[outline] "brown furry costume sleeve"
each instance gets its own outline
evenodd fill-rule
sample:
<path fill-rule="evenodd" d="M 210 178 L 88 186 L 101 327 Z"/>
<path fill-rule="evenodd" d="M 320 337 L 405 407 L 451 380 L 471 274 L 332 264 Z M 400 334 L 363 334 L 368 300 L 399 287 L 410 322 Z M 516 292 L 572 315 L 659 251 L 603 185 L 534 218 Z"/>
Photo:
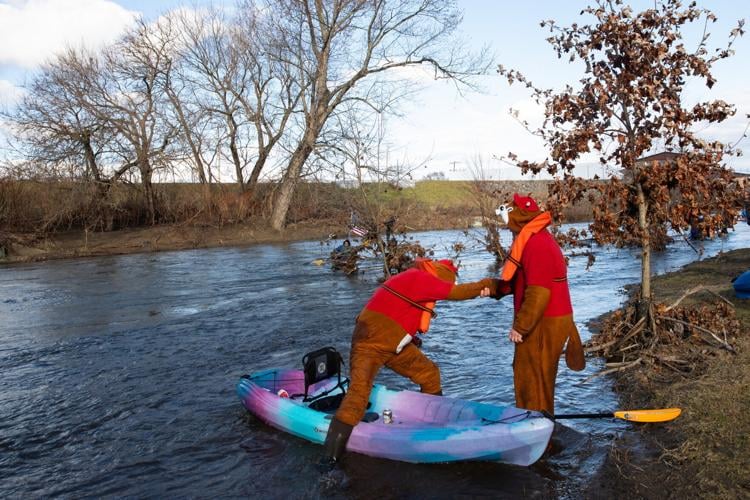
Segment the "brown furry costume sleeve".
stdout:
<path fill-rule="evenodd" d="M 495 279 L 486 278 L 476 282 L 454 285 L 450 292 L 450 293 L 446 300 L 465 300 L 474 298 L 479 296 L 482 289 L 489 288 L 491 296 L 493 296 L 497 294 L 499 280 Z"/>
<path fill-rule="evenodd" d="M 520 309 L 515 315 L 513 328 L 523 336 L 528 335 L 537 325 L 543 316 L 550 299 L 551 291 L 547 288 L 540 286 L 528 286 L 524 292 L 524 299 Z"/>

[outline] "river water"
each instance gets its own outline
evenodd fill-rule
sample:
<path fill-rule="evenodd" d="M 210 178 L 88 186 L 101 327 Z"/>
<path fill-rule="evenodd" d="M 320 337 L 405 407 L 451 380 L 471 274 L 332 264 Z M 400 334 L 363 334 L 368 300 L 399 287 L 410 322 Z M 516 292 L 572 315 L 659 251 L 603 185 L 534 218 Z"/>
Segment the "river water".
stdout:
<path fill-rule="evenodd" d="M 314 466 L 322 448 L 274 430 L 246 412 L 234 393 L 240 375 L 269 367 L 298 367 L 305 352 L 331 344 L 347 357 L 353 320 L 377 284 L 374 266 L 358 277 L 347 277 L 310 262 L 329 254 L 331 247 L 314 242 L 131 255 L 1 266 L 0 275 L 0 497 L 107 497 L 407 498 L 494 497 L 576 498 L 600 465 L 612 440 L 632 423 L 608 420 L 568 420 L 558 431 L 564 450 L 527 468 L 491 463 L 411 465 L 350 454 L 343 470 L 348 484 L 325 489 Z M 511 299 L 439 303 L 440 318 L 435 321 L 422 349 L 441 367 L 445 394 L 495 403 L 512 403 L 512 346 L 506 338 L 512 315 Z M 586 257 L 571 257 L 569 274 L 576 320 L 584 340 L 590 337 L 587 321 L 618 306 L 624 299 L 623 286 L 640 280 L 638 251 L 595 248 L 596 264 L 586 271 Z M 556 394 L 557 413 L 614 410 L 617 401 L 605 376 L 580 383 L 603 366 L 600 360 L 590 359 L 585 372 L 571 372 L 561 365 Z M 459 282 L 490 275 L 492 259 L 460 231 L 414 233 L 414 238 L 443 258 L 453 242 L 464 241 Z M 653 259 L 654 272 L 674 270 L 700 256 L 679 240 Z M 704 257 L 750 244 L 750 227 L 742 223 L 725 238 L 704 243 Z M 377 381 L 393 387 L 413 389 L 408 382 L 385 370 Z"/>

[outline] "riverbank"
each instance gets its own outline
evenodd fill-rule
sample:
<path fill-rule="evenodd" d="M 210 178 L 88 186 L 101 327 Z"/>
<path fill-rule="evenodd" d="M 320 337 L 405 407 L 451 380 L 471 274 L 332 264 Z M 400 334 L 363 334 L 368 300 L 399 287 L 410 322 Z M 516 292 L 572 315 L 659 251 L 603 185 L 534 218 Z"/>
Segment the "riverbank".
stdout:
<path fill-rule="evenodd" d="M 256 244 L 288 243 L 295 241 L 342 239 L 349 236 L 347 227 L 331 219 L 290 224 L 282 231 L 277 231 L 264 224 L 243 223 L 226 225 L 168 224 L 103 232 L 75 230 L 51 234 L 39 239 L 26 234 L 12 234 L 6 239 L 10 242 L 0 254 L 0 264 L 18 263 L 70 258 L 207 248 L 248 246 Z M 476 216 L 459 216 L 449 213 L 435 213 L 429 218 L 411 218 L 405 225 L 406 230 L 415 231 L 470 228 L 475 222 Z"/>
<path fill-rule="evenodd" d="M 616 438 L 603 468 L 593 480 L 588 491 L 590 498 L 750 498 L 750 390 L 750 334 L 741 337 L 734 346 L 738 354 L 723 351 L 712 354 L 706 369 L 699 377 L 681 378 L 671 382 L 658 382 L 633 369 L 617 375 L 615 387 L 624 408 L 680 407 L 684 412 L 677 420 L 663 424 L 634 425 Z M 657 302 L 673 303 L 687 290 L 699 284 L 707 289 L 687 298 L 681 304 L 698 304 L 715 300 L 714 292 L 732 303 L 745 332 L 750 332 L 750 300 L 736 298 L 730 280 L 750 268 L 750 249 L 740 249 L 690 264 L 681 270 L 658 277 L 654 280 L 654 292 Z"/>
<path fill-rule="evenodd" d="M 79 230 L 53 234 L 36 240 L 29 235 L 13 235 L 13 239 L 0 263 L 14 263 L 71 258 L 191 249 L 230 246 L 243 246 L 264 243 L 282 243 L 300 240 L 326 239 L 330 235 L 342 229 L 330 223 L 292 225 L 281 233 L 265 226 L 256 226 L 249 224 L 238 224 L 219 226 L 210 226 L 177 224 L 138 228 L 125 229 L 107 232 L 90 232 Z"/>
<path fill-rule="evenodd" d="M 499 199 L 508 198 L 512 192 L 530 193 L 543 203 L 551 181 L 420 181 L 408 188 L 384 183 L 365 184 L 357 188 L 347 188 L 330 183 L 305 183 L 299 187 L 296 200 L 287 217 L 287 227 L 282 231 L 272 230 L 268 224 L 272 185 L 262 185 L 253 190 L 241 191 L 236 185 L 159 184 L 158 225 L 149 225 L 147 205 L 140 191 L 132 186 L 114 186 L 105 200 L 100 199 L 101 194 L 89 184 L 0 180 L 0 263 L 23 262 L 50 259 L 158 251 L 325 239 L 331 234 L 345 237 L 348 223 L 357 216 L 361 224 L 377 224 L 381 230 L 385 220 L 396 218 L 396 230 L 417 231 L 443 229 L 460 229 L 470 227 L 484 214 L 493 213 Z M 592 209 L 585 202 L 565 213 L 568 221 L 586 220 Z"/>

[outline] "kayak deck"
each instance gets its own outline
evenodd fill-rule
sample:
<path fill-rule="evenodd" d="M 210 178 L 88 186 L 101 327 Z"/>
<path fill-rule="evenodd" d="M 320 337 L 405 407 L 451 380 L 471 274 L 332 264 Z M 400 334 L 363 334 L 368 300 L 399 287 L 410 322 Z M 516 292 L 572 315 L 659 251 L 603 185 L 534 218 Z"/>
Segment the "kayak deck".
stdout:
<path fill-rule="evenodd" d="M 370 395 L 368 417 L 379 416 L 372 421 L 364 421 L 355 426 L 347 446 L 348 450 L 372 456 L 408 462 L 425 463 L 482 460 L 498 461 L 520 465 L 528 465 L 539 459 L 546 448 L 554 426 L 553 422 L 538 412 L 447 397 L 429 395 L 411 391 L 395 391 L 381 385 L 374 385 Z M 237 387 L 237 392 L 244 406 L 255 415 L 276 428 L 316 443 L 324 442 L 334 407 L 324 412 L 310 408 L 300 395 L 304 392 L 304 376 L 301 370 L 275 369 L 261 372 L 242 378 Z M 331 390 L 338 383 L 335 377 L 310 386 L 309 392 L 313 397 Z M 393 423 L 385 423 L 380 416 L 385 409 L 392 410 Z M 283 389 L 292 397 L 280 397 L 277 393 Z M 337 387 L 328 396 L 335 396 L 343 391 Z"/>

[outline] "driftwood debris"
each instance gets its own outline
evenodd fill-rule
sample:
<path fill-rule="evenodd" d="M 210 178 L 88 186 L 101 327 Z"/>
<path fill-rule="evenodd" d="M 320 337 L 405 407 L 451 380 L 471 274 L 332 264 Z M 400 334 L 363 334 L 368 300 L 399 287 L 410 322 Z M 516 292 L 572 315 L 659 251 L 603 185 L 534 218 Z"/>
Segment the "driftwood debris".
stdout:
<path fill-rule="evenodd" d="M 637 319 L 637 309 L 633 302 L 613 313 L 603 321 L 600 332 L 591 339 L 584 348 L 587 353 L 603 357 L 607 360 L 605 369 L 587 378 L 584 382 L 596 377 L 647 365 L 658 371 L 670 371 L 684 376 L 700 372 L 707 359 L 722 350 L 737 354 L 733 342 L 743 332 L 731 302 L 701 285 L 688 290 L 670 305 L 651 303 L 646 316 Z M 715 296 L 716 300 L 685 306 L 681 305 L 686 298 L 699 292 L 707 292 Z"/>

